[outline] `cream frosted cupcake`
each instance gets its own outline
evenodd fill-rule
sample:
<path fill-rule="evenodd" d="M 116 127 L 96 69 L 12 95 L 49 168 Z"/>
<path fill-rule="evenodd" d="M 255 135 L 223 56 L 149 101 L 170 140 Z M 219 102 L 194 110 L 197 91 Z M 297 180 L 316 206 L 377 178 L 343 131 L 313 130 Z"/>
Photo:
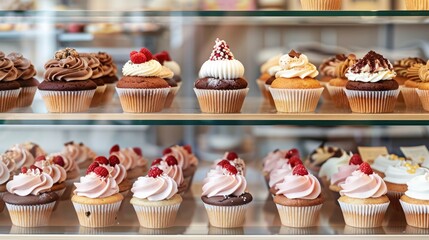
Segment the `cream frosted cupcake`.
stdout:
<path fill-rule="evenodd" d="M 136 212 L 140 225 L 141 226 L 147 228 L 165 228 L 172 227 L 174 224 L 178 210 L 182 201 L 181 195 L 177 194 L 178 190 L 176 181 L 165 173 L 158 167 L 154 167 L 149 170 L 148 176 L 139 177 L 132 187 L 133 197 L 130 202 L 133 206 Z"/>
<path fill-rule="evenodd" d="M 414 58 L 408 57 L 410 58 L 405 58 L 395 61 L 393 66 L 395 71 L 397 75 L 394 80 L 397 81 L 400 86 L 401 93 L 404 99 L 405 104 L 407 108 L 412 109 L 417 109 L 421 108 L 421 103 L 416 91 L 417 83 L 412 80 L 408 80 L 408 69 L 412 67 L 413 65 L 418 64 L 423 64 L 425 60 L 418 58 Z M 417 77 L 418 75 L 418 69 L 417 71 Z"/>
<path fill-rule="evenodd" d="M 182 195 L 186 190 L 187 186 L 184 180 L 182 168 L 178 165 L 178 161 L 175 157 L 171 155 L 167 155 L 162 158 L 157 159 L 152 162 L 152 167 L 156 167 L 160 168 L 163 172 L 172 178 L 173 178 L 177 185 L 178 190 L 178 194 Z"/>
<path fill-rule="evenodd" d="M 216 39 L 215 45 L 209 59 L 202 66 L 199 73 L 199 78 L 194 85 L 194 90 L 197 96 L 202 113 L 236 113 L 240 112 L 245 98 L 249 89 L 247 81 L 243 78 L 245 69 L 241 62 L 236 59 L 230 50 L 228 45 L 224 40 Z"/>
<path fill-rule="evenodd" d="M 16 165 L 15 170 L 20 171 L 21 167 L 26 167 L 28 168 L 35 163 L 35 158 L 27 149 L 24 145 L 20 144 L 16 144 L 12 146 L 12 147 L 5 151 L 5 155 L 9 157 L 14 160 L 15 164 Z"/>
<path fill-rule="evenodd" d="M 77 164 L 74 160 L 72 160 L 63 154 L 61 153 L 52 153 L 45 158 L 55 163 L 57 163 L 63 167 L 66 172 L 66 181 L 65 179 L 66 188 L 62 195 L 62 199 L 70 199 L 72 194 L 72 190 L 74 187 L 74 182 L 78 181 L 80 176 L 80 170 Z"/>
<path fill-rule="evenodd" d="M 75 161 L 79 167 L 79 168 L 84 169 L 85 169 L 92 163 L 96 156 L 96 153 L 90 148 L 82 143 L 77 143 L 72 141 L 64 144 L 64 148 L 63 149 L 62 154 L 72 161 Z"/>
<path fill-rule="evenodd" d="M 419 70 L 419 77 L 421 82 L 418 86 L 417 90 L 416 90 L 419 97 L 421 101 L 423 108 L 425 111 L 429 111 L 429 62 L 428 60 L 427 64 L 422 66 Z"/>
<path fill-rule="evenodd" d="M 256 81 L 259 88 L 264 98 L 264 99 L 269 100 L 270 104 L 274 107 L 274 102 L 267 86 L 267 85 L 270 86 L 272 82 L 275 78 L 275 72 L 276 74 L 275 68 L 279 68 L 279 66 L 278 66 L 280 58 L 283 54 L 279 54 L 269 59 L 260 67 L 260 71 L 261 75 L 260 76 Z"/>
<path fill-rule="evenodd" d="M 342 1 L 340 0 L 301 0 L 302 9 L 305 10 L 341 10 L 342 5 Z"/>
<path fill-rule="evenodd" d="M 66 170 L 63 167 L 65 162 L 60 159 L 62 158 L 49 158 L 47 159 L 43 157 L 38 157 L 36 162 L 33 164 L 37 167 L 40 168 L 43 172 L 48 174 L 52 179 L 53 180 L 53 184 L 51 188 L 51 191 L 57 194 L 60 199 L 66 188 L 66 184 L 65 182 L 67 178 Z"/>
<path fill-rule="evenodd" d="M 328 101 L 332 100 L 328 90 L 327 85 L 331 79 L 335 78 L 337 76 L 336 73 L 336 67 L 344 60 L 339 60 L 347 57 L 343 54 L 339 54 L 335 56 L 324 60 L 320 66 L 319 67 L 320 76 L 319 80 L 321 85 L 324 86 L 324 90 L 321 96 L 325 99 L 324 100 Z"/>
<path fill-rule="evenodd" d="M 343 189 L 340 192 L 341 197 L 338 199 L 344 218 L 346 224 L 353 227 L 368 228 L 381 227 L 385 213 L 390 203 L 388 197 L 386 196 L 387 188 L 382 178 L 373 172 L 369 164 L 367 163 L 362 163 L 358 170 L 354 171 L 351 176 L 346 179 L 344 183 L 339 186 Z"/>
<path fill-rule="evenodd" d="M 408 225 L 419 228 L 429 228 L 429 173 L 427 172 L 424 174 L 416 177 L 407 182 L 407 186 L 408 188 L 404 195 L 400 198 L 400 202 L 404 211 L 406 219 Z"/>
<path fill-rule="evenodd" d="M 175 157 L 178 162 L 178 165 L 182 168 L 185 184 L 187 185 L 187 189 L 188 191 L 192 184 L 193 177 L 197 169 L 198 163 L 199 162 L 196 156 L 192 153 L 192 149 L 190 145 L 178 146 L 180 145 L 177 145 L 164 149 L 163 154 L 165 156 L 171 155 Z"/>
<path fill-rule="evenodd" d="M 359 154 L 354 154 L 350 159 L 349 164 L 347 165 L 340 166 L 337 173 L 333 174 L 330 180 L 330 184 L 329 189 L 334 192 L 339 193 L 341 189 L 340 185 L 344 183 L 348 176 L 349 177 L 355 171 L 359 169 L 359 166 L 364 162 Z"/>
<path fill-rule="evenodd" d="M 175 74 L 172 69 L 169 68 L 166 64 L 167 60 L 169 62 L 169 66 L 175 68 L 176 73 L 177 71 L 178 64 L 176 67 L 167 51 L 163 51 L 161 52 L 154 55 L 155 59 L 163 66 L 163 69 L 160 75 L 161 79 L 162 78 L 169 84 L 170 88 L 167 98 L 165 102 L 164 107 L 167 108 L 171 107 L 173 101 L 180 87 L 174 77 Z M 180 66 L 179 68 L 179 73 L 180 71 Z M 181 77 L 177 78 L 176 79 L 181 79 L 179 78 Z"/>
<path fill-rule="evenodd" d="M 100 166 L 95 168 L 85 176 L 80 178 L 80 182 L 75 183 L 76 189 L 74 190 L 74 194 L 71 200 L 72 201 L 77 214 L 80 225 L 86 227 L 92 227 L 94 228 L 111 226 L 115 224 L 117 216 L 123 197 L 119 192 L 119 188 L 114 178 L 111 176 L 106 168 Z"/>
<path fill-rule="evenodd" d="M 277 185 L 278 184 L 282 182 L 283 182 L 285 176 L 292 174 L 294 167 L 298 165 L 303 164 L 301 160 L 298 156 L 293 156 L 290 158 L 286 160 L 288 161 L 282 161 L 282 165 L 271 171 L 270 174 L 269 182 L 268 182 L 270 193 L 275 196 L 278 190 Z"/>
<path fill-rule="evenodd" d="M 349 108 L 349 103 L 346 95 L 344 91 L 346 84 L 347 86 L 348 80 L 346 76 L 345 76 L 349 68 L 349 67 L 353 66 L 356 62 L 356 57 L 353 53 L 348 56 L 336 56 L 341 62 L 336 66 L 335 73 L 336 77 L 331 79 L 327 85 L 327 88 L 335 105 L 340 108 Z"/>
<path fill-rule="evenodd" d="M 429 1 L 427 0 L 405 0 L 405 2 L 407 10 L 429 10 Z"/>
<path fill-rule="evenodd" d="M 282 225 L 290 227 L 307 227 L 316 226 L 318 222 L 319 216 L 324 200 L 323 196 L 321 194 L 321 187 L 319 182 L 316 177 L 308 173 L 304 165 L 300 164 L 293 169 L 292 174 L 286 175 L 281 183 L 276 184 L 277 192 L 274 201 L 278 209 Z"/>
<path fill-rule="evenodd" d="M 16 81 L 18 74 L 18 70 L 14 66 L 12 60 L 8 59 L 3 52 L 0 51 L 0 112 L 6 112 L 14 108 L 18 99 L 21 89 L 20 84 Z"/>
<path fill-rule="evenodd" d="M 371 167 L 375 173 L 376 173 L 383 178 L 385 177 L 385 172 L 389 166 L 394 166 L 398 164 L 400 162 L 405 160 L 406 159 L 402 157 L 398 157 L 398 156 L 394 154 L 390 154 L 388 155 L 382 154 L 377 157 L 371 165 Z"/>
<path fill-rule="evenodd" d="M 147 161 L 144 157 L 141 148 L 137 147 L 132 147 L 122 148 L 118 145 L 114 145 L 109 151 L 110 155 L 116 156 L 119 158 L 120 162 L 125 168 L 127 171 L 127 179 L 132 180 L 136 179 L 140 176 L 144 175 L 147 170 Z"/>
<path fill-rule="evenodd" d="M 351 156 L 344 151 L 343 150 L 341 156 L 337 157 L 332 157 L 325 162 L 321 167 L 318 176 L 321 180 L 324 186 L 325 187 L 329 187 L 331 179 L 334 174 L 338 173 L 338 169 L 342 166 L 348 165 L 350 160 Z"/>

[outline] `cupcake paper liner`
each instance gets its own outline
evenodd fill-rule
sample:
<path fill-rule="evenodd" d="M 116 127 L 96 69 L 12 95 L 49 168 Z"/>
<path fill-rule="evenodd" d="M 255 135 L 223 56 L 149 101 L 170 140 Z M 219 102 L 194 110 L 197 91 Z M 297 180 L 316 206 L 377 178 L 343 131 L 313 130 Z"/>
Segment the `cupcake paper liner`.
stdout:
<path fill-rule="evenodd" d="M 168 94 L 164 104 L 164 108 L 170 108 L 172 104 L 175 97 L 176 96 L 179 89 L 178 85 L 177 87 L 170 87 L 170 90 Z"/>
<path fill-rule="evenodd" d="M 324 88 L 323 93 L 322 91 L 322 96 L 323 100 L 328 101 L 332 101 L 332 99 L 327 87 L 328 83 L 326 82 L 324 82 L 320 81 L 320 83 Z"/>
<path fill-rule="evenodd" d="M 389 208 L 392 208 L 396 210 L 401 210 L 401 206 L 400 205 L 399 200 L 404 193 L 400 192 L 390 191 L 388 191 L 386 195 L 387 195 L 390 201 Z"/>
<path fill-rule="evenodd" d="M 336 107 L 341 108 L 349 108 L 349 102 L 347 96 L 344 91 L 345 88 L 343 87 L 332 86 L 328 84 L 326 86 L 332 99 Z"/>
<path fill-rule="evenodd" d="M 65 113 L 84 112 L 88 110 L 92 100 L 95 90 L 70 91 L 39 91 L 45 103 L 46 107 L 49 112 L 58 113 Z"/>
<path fill-rule="evenodd" d="M 395 107 L 396 101 L 400 91 L 399 89 L 395 90 L 383 91 L 363 91 L 349 90 L 345 89 L 345 92 L 349 101 L 352 112 L 363 113 L 386 113 L 393 112 Z"/>
<path fill-rule="evenodd" d="M 249 90 L 248 88 L 244 89 L 230 90 L 212 90 L 200 89 L 194 88 L 194 92 L 196 93 L 201 111 L 204 113 L 238 113 L 240 112 L 246 96 Z"/>
<path fill-rule="evenodd" d="M 407 109 L 418 109 L 422 107 L 422 105 L 419 96 L 416 91 L 416 88 L 412 88 L 400 86 L 400 90 L 404 99 L 405 104 Z"/>
<path fill-rule="evenodd" d="M 265 86 L 265 82 L 259 79 L 257 79 L 256 82 L 260 91 L 262 95 L 265 100 L 268 100 L 269 96 L 268 98 L 268 93 Z"/>
<path fill-rule="evenodd" d="M 126 191 L 118 192 L 123 196 L 124 200 L 128 195 L 130 191 L 131 190 L 124 190 Z"/>
<path fill-rule="evenodd" d="M 116 83 L 108 83 L 110 84 L 105 84 L 106 86 L 106 88 L 103 95 L 101 102 L 102 105 L 105 105 L 111 102 L 113 99 L 115 93 Z"/>
<path fill-rule="evenodd" d="M 425 111 L 429 111 L 429 90 L 424 90 L 416 89 L 416 93 L 417 93 L 420 99 L 422 106 Z"/>
<path fill-rule="evenodd" d="M 163 108 L 168 94 L 170 90 L 170 88 L 141 89 L 115 88 L 118 93 L 123 111 L 131 113 L 141 113 L 160 112 Z"/>
<path fill-rule="evenodd" d="M 301 0 L 302 9 L 305 10 L 341 10 L 341 6 L 342 0 Z"/>
<path fill-rule="evenodd" d="M 314 112 L 317 106 L 319 100 L 324 88 L 310 89 L 276 89 L 269 87 L 270 91 L 273 97 L 277 111 L 280 112 L 290 113 L 307 112 Z"/>
<path fill-rule="evenodd" d="M 270 91 L 270 85 L 265 85 L 264 84 L 265 90 L 267 93 L 267 97 L 269 102 L 272 107 L 275 107 L 275 102 L 272 95 Z"/>
<path fill-rule="evenodd" d="M 92 227 L 94 228 L 111 226 L 116 223 L 117 213 L 121 204 L 122 200 L 120 201 L 108 204 L 93 205 L 89 204 L 84 204 L 73 202 L 74 207 L 76 211 L 80 225 L 86 227 Z"/>
<path fill-rule="evenodd" d="M 423 205 L 411 204 L 401 200 L 399 200 L 405 214 L 406 221 L 408 225 L 419 228 L 429 228 L 429 205 Z"/>
<path fill-rule="evenodd" d="M 36 92 L 37 90 L 37 86 L 34 86 L 30 87 L 22 87 L 17 100 L 16 107 L 21 108 L 27 107 L 31 106 Z"/>
<path fill-rule="evenodd" d="M 180 206 L 180 203 L 176 204 L 163 206 L 149 206 L 133 205 L 137 215 L 140 225 L 141 226 L 147 228 L 166 228 L 174 226 L 175 219 Z"/>
<path fill-rule="evenodd" d="M 37 227 L 46 225 L 49 223 L 49 219 L 54 207 L 55 201 L 50 203 L 37 205 L 15 205 L 6 203 L 6 206 L 9 212 L 10 217 L 13 224 L 20 227 Z"/>
<path fill-rule="evenodd" d="M 21 90 L 21 87 L 20 89 L 12 90 L 4 90 L 0 91 L 0 112 L 6 112 L 14 108 L 16 104 L 17 100 Z"/>
<path fill-rule="evenodd" d="M 97 88 L 96 89 L 90 105 L 90 107 L 99 107 L 97 106 L 101 105 L 104 95 L 104 93 L 107 87 L 108 86 L 104 85 L 102 86 L 97 86 Z"/>
<path fill-rule="evenodd" d="M 381 227 L 385 213 L 390 203 L 374 204 L 354 204 L 346 203 L 339 201 L 339 204 L 341 208 L 344 218 L 346 224 L 353 227 L 368 228 Z"/>
<path fill-rule="evenodd" d="M 321 208 L 323 204 L 312 206 L 305 206 L 301 207 L 291 206 L 287 206 L 276 204 L 280 217 L 282 225 L 289 227 L 299 227 L 297 228 L 316 226 L 318 222 Z"/>
<path fill-rule="evenodd" d="M 249 204 L 240 205 L 236 206 L 217 206 L 211 205 L 204 203 L 205 208 L 207 212 L 210 224 L 215 227 L 222 228 L 233 228 L 242 227 L 244 223 L 245 219 L 245 214 Z"/>
<path fill-rule="evenodd" d="M 425 0 L 405 0 L 405 3 L 407 10 L 429 10 L 429 1 Z"/>

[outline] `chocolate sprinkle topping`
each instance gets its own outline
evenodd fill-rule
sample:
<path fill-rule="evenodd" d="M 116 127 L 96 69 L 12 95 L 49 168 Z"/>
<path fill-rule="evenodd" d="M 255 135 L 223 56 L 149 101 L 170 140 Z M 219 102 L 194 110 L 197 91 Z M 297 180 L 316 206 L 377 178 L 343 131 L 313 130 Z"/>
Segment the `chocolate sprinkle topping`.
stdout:
<path fill-rule="evenodd" d="M 391 63 L 385 58 L 381 55 L 373 51 L 369 51 L 363 58 L 358 60 L 355 65 L 353 65 L 350 69 L 352 73 L 361 73 L 361 69 L 367 65 L 370 67 L 369 73 L 376 73 L 377 68 L 381 67 L 386 69 L 393 70 L 393 67 Z"/>
<path fill-rule="evenodd" d="M 299 58 L 301 55 L 301 53 L 297 52 L 296 51 L 292 49 L 288 54 L 290 57 L 295 57 Z"/>

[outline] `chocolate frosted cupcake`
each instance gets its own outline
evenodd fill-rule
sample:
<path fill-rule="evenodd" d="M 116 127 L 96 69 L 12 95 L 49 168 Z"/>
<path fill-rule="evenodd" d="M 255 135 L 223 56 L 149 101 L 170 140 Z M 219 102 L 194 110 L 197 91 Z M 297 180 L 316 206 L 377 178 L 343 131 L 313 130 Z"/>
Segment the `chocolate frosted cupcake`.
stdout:
<path fill-rule="evenodd" d="M 209 59 L 201 67 L 199 75 L 200 79 L 197 80 L 194 85 L 194 90 L 197 96 L 202 113 L 236 113 L 240 112 L 245 98 L 249 89 L 247 81 L 243 78 L 244 72 L 244 67 L 241 62 L 234 58 L 233 54 L 230 50 L 228 45 L 224 40 L 216 39 L 216 43 L 211 54 Z"/>
<path fill-rule="evenodd" d="M 0 112 L 6 112 L 10 110 L 15 106 L 21 90 L 20 85 L 16 80 L 18 75 L 18 70 L 14 66 L 12 60 L 6 58 L 4 53 L 0 51 Z"/>
<path fill-rule="evenodd" d="M 68 48 L 55 52 L 55 58 L 48 61 L 45 65 L 46 71 L 44 75 L 44 80 L 38 87 L 47 108 L 49 112 L 84 112 L 89 109 L 93 96 L 97 87 L 97 84 L 90 80 L 93 71 L 89 66 L 87 61 L 81 57 L 79 55 L 76 50 L 69 48 Z"/>
<path fill-rule="evenodd" d="M 344 91 L 346 84 L 347 86 L 348 80 L 346 76 L 345 76 L 349 68 L 356 63 L 356 57 L 354 54 L 350 54 L 347 58 L 345 55 L 341 56 L 337 56 L 337 60 L 338 59 L 344 60 L 338 64 L 335 71 L 336 77 L 331 79 L 327 85 L 327 88 L 335 105 L 340 108 L 349 108 L 349 103 L 346 95 Z"/>
<path fill-rule="evenodd" d="M 349 81 L 346 86 L 346 94 L 353 112 L 366 113 L 380 113 L 393 112 L 399 92 L 399 84 L 394 79 L 396 74 L 391 63 L 381 55 L 373 51 L 369 51 L 363 58 L 358 60 L 352 67 L 350 67 L 346 75 Z"/>
<path fill-rule="evenodd" d="M 174 73 L 171 69 L 166 66 L 165 67 L 165 62 L 168 60 L 172 61 L 167 51 L 163 51 L 159 53 L 154 55 L 156 59 L 163 67 L 160 77 L 164 79 L 169 85 L 170 86 L 170 90 L 164 105 L 164 107 L 168 108 L 172 106 L 171 105 L 180 87 L 174 78 Z"/>
<path fill-rule="evenodd" d="M 405 58 L 394 62 L 394 69 L 397 74 L 397 76 L 393 79 L 397 81 L 400 86 L 401 94 L 405 103 L 406 107 L 409 109 L 420 109 L 421 105 L 420 100 L 416 92 L 417 86 L 420 80 L 418 75 L 418 71 L 420 67 L 424 64 L 424 60 L 417 58 Z"/>
<path fill-rule="evenodd" d="M 96 83 L 97 87 L 90 105 L 92 107 L 96 107 L 100 105 L 105 92 L 106 86 L 103 79 L 102 78 L 104 74 L 103 69 L 100 62 L 95 53 L 82 53 L 78 55 L 83 58 L 88 62 L 88 66 L 92 69 L 92 75 L 89 79 L 95 83 Z"/>
<path fill-rule="evenodd" d="M 34 77 L 37 73 L 35 69 L 33 64 L 28 59 L 24 58 L 22 54 L 16 53 L 11 53 L 6 56 L 13 62 L 14 66 L 17 70 L 17 77 L 16 81 L 20 84 L 21 89 L 16 107 L 27 107 L 31 105 L 33 101 L 35 93 L 36 93 L 39 82 Z"/>
<path fill-rule="evenodd" d="M 100 62 L 103 71 L 103 75 L 101 78 L 106 86 L 101 102 L 102 104 L 106 104 L 110 102 L 113 98 L 115 91 L 116 81 L 117 83 L 118 79 L 116 75 L 117 73 L 117 67 L 114 63 L 112 59 L 111 55 L 108 54 L 104 52 L 99 52 L 96 56 Z"/>

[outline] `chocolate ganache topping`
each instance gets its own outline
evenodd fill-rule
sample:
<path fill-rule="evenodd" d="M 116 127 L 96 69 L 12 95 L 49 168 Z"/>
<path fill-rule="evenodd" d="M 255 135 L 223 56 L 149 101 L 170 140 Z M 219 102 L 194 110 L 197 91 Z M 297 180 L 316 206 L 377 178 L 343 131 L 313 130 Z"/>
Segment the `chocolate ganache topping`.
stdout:
<path fill-rule="evenodd" d="M 296 51 L 292 49 L 288 54 L 290 57 L 295 58 L 293 57 L 299 58 L 300 57 L 302 53 L 296 52 Z"/>
<path fill-rule="evenodd" d="M 403 58 L 403 59 L 395 61 L 394 65 L 394 69 L 397 74 L 402 77 L 407 77 L 407 72 L 408 68 L 412 67 L 414 64 L 418 63 L 423 64 L 425 63 L 423 59 L 417 58 Z"/>
<path fill-rule="evenodd" d="M 115 76 L 117 72 L 117 68 L 113 61 L 112 57 L 108 54 L 104 52 L 99 52 L 97 55 L 98 60 L 100 61 L 103 72 L 103 76 Z"/>
<path fill-rule="evenodd" d="M 17 70 L 17 79 L 27 80 L 33 78 L 36 74 L 37 73 L 34 67 L 34 66 L 29 59 L 25 58 L 24 58 L 22 54 L 13 52 L 13 53 L 8 54 L 7 57 L 8 58 L 12 61 L 14 65 Z"/>
<path fill-rule="evenodd" d="M 101 77 L 104 76 L 103 71 L 101 64 L 99 60 L 96 56 L 95 54 L 87 53 L 82 53 L 78 55 L 83 58 L 88 62 L 88 66 L 92 69 L 92 74 L 91 79 L 96 79 Z"/>
<path fill-rule="evenodd" d="M 381 55 L 373 51 L 369 51 L 363 58 L 358 60 L 355 65 L 354 65 L 350 68 L 350 72 L 353 73 L 360 73 L 365 72 L 372 73 L 376 73 L 380 71 L 388 69 L 389 70 L 393 70 L 393 67 L 391 63 L 385 58 Z"/>
<path fill-rule="evenodd" d="M 18 75 L 18 70 L 14 67 L 14 63 L 10 59 L 6 58 L 4 53 L 0 51 L 0 81 L 9 81 L 16 80 Z"/>
<path fill-rule="evenodd" d="M 88 80 L 92 76 L 93 72 L 88 63 L 84 58 L 80 57 L 78 53 L 74 49 L 66 48 L 55 53 L 55 59 L 50 60 L 44 65 L 46 71 L 44 76 L 46 81 L 71 81 Z"/>

